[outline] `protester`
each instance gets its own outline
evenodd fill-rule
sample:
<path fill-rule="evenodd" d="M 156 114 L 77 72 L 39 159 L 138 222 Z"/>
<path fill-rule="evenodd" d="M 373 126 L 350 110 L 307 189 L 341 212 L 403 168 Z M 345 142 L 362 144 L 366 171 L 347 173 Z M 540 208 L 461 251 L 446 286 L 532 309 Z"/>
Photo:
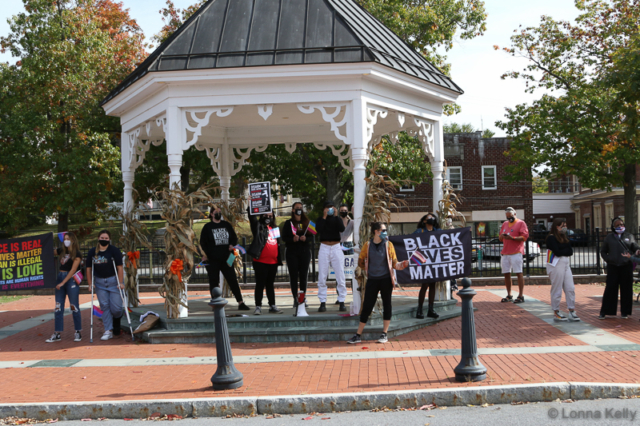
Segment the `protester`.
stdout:
<path fill-rule="evenodd" d="M 343 250 L 345 255 L 350 255 L 354 254 L 353 248 L 354 246 L 353 242 L 354 224 L 355 223 L 349 216 L 348 206 L 346 204 L 342 204 L 339 208 L 339 214 L 341 219 L 342 219 L 345 230 L 340 233 L 341 240 L 341 244 L 344 248 L 349 250 Z"/>
<path fill-rule="evenodd" d="M 273 213 L 266 213 L 261 215 L 259 220 L 253 215 L 249 214 L 250 223 L 253 239 L 251 246 L 247 252 L 253 259 L 253 266 L 255 273 L 256 282 L 255 293 L 255 301 L 256 307 L 253 315 L 261 315 L 263 294 L 266 288 L 266 292 L 269 305 L 269 313 L 283 313 L 276 305 L 274 284 L 278 266 L 282 264 L 280 246 L 279 228 L 277 226 L 274 219 Z"/>
<path fill-rule="evenodd" d="M 244 302 L 235 271 L 232 265 L 229 265 L 228 260 L 233 254 L 235 247 L 238 243 L 238 238 L 231 224 L 222 219 L 221 209 L 217 207 L 213 207 L 209 213 L 210 222 L 204 225 L 201 232 L 200 240 L 200 244 L 204 252 L 202 260 L 206 265 L 208 275 L 211 297 L 213 298 L 213 289 L 219 287 L 220 279 L 220 273 L 222 273 L 228 284 L 238 304 L 238 310 L 251 310 Z"/>
<path fill-rule="evenodd" d="M 82 259 L 78 241 L 75 235 L 71 232 L 65 233 L 63 242 L 64 247 L 54 250 L 54 256 L 58 256 L 60 261 L 59 272 L 57 276 L 57 284 L 55 289 L 54 334 L 45 342 L 50 343 L 61 341 L 61 335 L 64 325 L 64 318 L 65 300 L 68 297 L 73 319 L 75 331 L 74 336 L 74 342 L 81 342 L 82 321 L 79 306 L 79 283 L 74 279 L 74 275 L 78 272 Z"/>
<path fill-rule="evenodd" d="M 102 312 L 102 320 L 104 328 L 104 333 L 101 339 L 106 341 L 120 334 L 121 330 L 120 324 L 123 313 L 123 304 L 122 297 L 117 287 L 119 281 L 121 290 L 123 286 L 123 257 L 121 251 L 115 246 L 111 245 L 111 233 L 107 230 L 101 230 L 98 237 L 98 246 L 89 250 L 86 261 L 87 280 L 89 285 L 89 290 L 93 284 L 92 279 L 92 270 L 95 283 L 95 289 Z M 114 261 L 117 269 L 114 269 Z"/>
<path fill-rule="evenodd" d="M 292 207 L 291 218 L 286 221 L 282 229 L 282 239 L 286 245 L 286 260 L 290 278 L 290 284 L 295 306 L 299 289 L 306 294 L 308 271 L 311 258 L 310 243 L 312 237 L 305 234 L 310 221 L 304 212 L 302 203 L 296 202 Z"/>
<path fill-rule="evenodd" d="M 564 291 L 569 315 L 568 320 L 575 321 L 580 321 L 575 310 L 575 289 L 574 282 L 570 265 L 570 258 L 573 254 L 573 250 L 570 242 L 566 235 L 567 231 L 567 226 L 565 220 L 561 218 L 556 218 L 553 222 L 550 232 L 546 239 L 546 245 L 549 252 L 547 258 L 546 269 L 551 282 L 551 305 L 554 312 L 554 321 L 567 321 L 567 317 L 562 314 L 559 309 L 563 291 Z"/>
<path fill-rule="evenodd" d="M 428 303 L 428 308 L 427 317 L 436 319 L 440 316 L 434 311 L 435 292 L 436 282 L 423 282 L 419 292 L 418 309 L 416 315 L 416 319 L 424 319 L 423 306 L 427 289 L 429 290 Z M 428 213 L 421 218 L 417 225 L 417 229 L 412 234 L 417 234 L 439 230 L 438 225 L 437 216 L 432 213 Z"/>
<path fill-rule="evenodd" d="M 524 245 L 529 235 L 528 228 L 525 222 L 516 218 L 516 211 L 511 207 L 505 208 L 505 215 L 507 219 L 502 225 L 500 230 L 499 239 L 503 244 L 503 248 L 501 252 L 501 266 L 504 276 L 507 293 L 507 297 L 503 298 L 500 302 L 512 302 L 517 304 L 525 302 L 524 296 L 523 257 L 525 251 Z M 519 293 L 518 297 L 514 300 L 511 294 L 512 285 L 511 272 L 517 275 Z"/>
<path fill-rule="evenodd" d="M 340 246 L 341 234 L 345 229 L 342 219 L 336 215 L 336 210 L 334 205 L 331 201 L 327 201 L 324 206 L 323 215 L 317 219 L 316 227 L 319 237 L 321 243 L 318 255 L 318 268 L 319 272 L 318 281 L 318 295 L 320 302 L 319 312 L 326 312 L 327 287 L 326 283 L 329 273 L 329 264 L 334 269 L 337 286 L 339 309 L 341 311 L 346 311 L 346 307 L 344 303 L 346 298 L 346 288 L 344 272 L 344 255 Z"/>
<path fill-rule="evenodd" d="M 601 250 L 601 257 L 607 264 L 607 273 L 606 284 L 603 296 L 599 319 L 603 320 L 607 315 L 612 316 L 617 316 L 617 308 L 618 292 L 620 292 L 620 309 L 622 318 L 625 319 L 632 314 L 633 296 L 633 267 L 630 258 L 625 256 L 633 251 L 636 255 L 640 254 L 640 247 L 636 242 L 632 234 L 625 230 L 624 222 L 619 216 L 613 219 L 611 228 L 613 233 L 607 235 L 603 242 Z"/>
<path fill-rule="evenodd" d="M 371 226 L 372 239 L 364 244 L 359 256 L 358 265 L 367 275 L 364 298 L 358 330 L 354 336 L 346 342 L 350 344 L 360 343 L 362 333 L 380 293 L 383 304 L 383 331 L 377 342 L 385 344 L 388 340 L 387 334 L 392 314 L 392 305 L 391 301 L 393 288 L 396 284 L 394 270 L 402 270 L 409 266 L 408 260 L 401 262 L 397 261 L 395 249 L 392 243 L 388 241 L 387 229 L 385 224 L 375 221 Z"/>

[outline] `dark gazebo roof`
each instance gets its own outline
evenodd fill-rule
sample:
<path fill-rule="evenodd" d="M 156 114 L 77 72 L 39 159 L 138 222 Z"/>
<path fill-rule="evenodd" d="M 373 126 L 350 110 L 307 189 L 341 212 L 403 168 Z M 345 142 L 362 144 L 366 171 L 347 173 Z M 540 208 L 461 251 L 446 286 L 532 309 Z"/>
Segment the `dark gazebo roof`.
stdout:
<path fill-rule="evenodd" d="M 167 40 L 163 43 L 132 73 L 102 101 L 103 105 L 127 87 L 149 72 L 258 66 L 333 63 L 375 62 L 456 92 L 463 93 L 461 89 L 448 77 L 361 7 L 353 0 L 209 0 Z"/>

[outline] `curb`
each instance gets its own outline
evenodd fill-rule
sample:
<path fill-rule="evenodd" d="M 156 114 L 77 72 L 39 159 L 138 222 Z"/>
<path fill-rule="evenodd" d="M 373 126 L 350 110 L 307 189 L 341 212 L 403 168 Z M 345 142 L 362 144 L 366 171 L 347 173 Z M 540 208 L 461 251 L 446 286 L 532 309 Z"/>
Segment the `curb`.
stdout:
<path fill-rule="evenodd" d="M 386 407 L 393 408 L 411 408 L 429 404 L 441 406 L 458 406 L 492 404 L 508 404 L 516 402 L 549 402 L 558 399 L 588 400 L 592 399 L 640 396 L 640 384 L 591 383 L 583 382 L 558 382 L 553 383 L 500 386 L 482 386 L 462 388 L 449 388 L 428 390 L 372 392 L 333 394 L 297 395 L 266 397 L 208 398 L 168 400 L 112 401 L 89 402 L 0 404 L 0 418 L 14 416 L 23 418 L 73 420 L 104 417 L 110 419 L 145 418 L 154 413 L 179 415 L 183 417 L 223 417 L 228 415 L 303 414 L 314 412 L 360 411 Z"/>

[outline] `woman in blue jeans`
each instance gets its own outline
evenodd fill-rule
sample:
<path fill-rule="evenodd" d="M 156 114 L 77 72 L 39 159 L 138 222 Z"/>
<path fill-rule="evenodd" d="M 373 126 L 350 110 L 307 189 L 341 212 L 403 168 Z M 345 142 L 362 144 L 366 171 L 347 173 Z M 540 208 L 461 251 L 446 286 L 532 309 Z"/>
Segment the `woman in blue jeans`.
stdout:
<path fill-rule="evenodd" d="M 93 284 L 92 279 L 92 270 L 95 283 L 96 292 L 100 305 L 101 310 L 103 311 L 102 318 L 104 329 L 104 333 L 100 340 L 106 341 L 120 334 L 120 323 L 123 313 L 123 308 L 122 297 L 117 287 L 119 282 L 123 283 L 123 259 L 121 251 L 116 247 L 110 244 L 111 236 L 109 230 L 104 230 L 99 233 L 97 248 L 91 248 L 88 254 L 86 263 L 87 277 L 90 289 Z M 114 261 L 117 269 L 114 268 Z M 119 288 L 123 288 L 122 283 Z"/>
<path fill-rule="evenodd" d="M 73 278 L 80 266 L 82 259 L 77 238 L 73 233 L 67 232 L 64 237 L 63 243 L 65 247 L 54 250 L 54 256 L 58 256 L 60 261 L 60 265 L 55 292 L 55 302 L 56 302 L 54 314 L 55 320 L 55 330 L 52 336 L 45 341 L 48 343 L 59 342 L 63 331 L 64 321 L 64 311 L 66 298 L 68 297 L 75 328 L 74 341 L 78 343 L 82 339 L 81 335 L 82 327 L 81 315 L 79 307 L 79 285 Z"/>

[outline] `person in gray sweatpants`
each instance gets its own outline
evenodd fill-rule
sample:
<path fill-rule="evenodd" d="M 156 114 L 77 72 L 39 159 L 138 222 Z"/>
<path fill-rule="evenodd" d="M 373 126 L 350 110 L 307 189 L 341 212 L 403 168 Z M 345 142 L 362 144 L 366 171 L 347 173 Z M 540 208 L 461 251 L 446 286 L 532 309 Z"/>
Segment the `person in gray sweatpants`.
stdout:
<path fill-rule="evenodd" d="M 560 304 L 563 292 L 564 290 L 569 315 L 568 320 L 574 321 L 581 321 L 575 310 L 575 287 L 570 264 L 570 258 L 573 254 L 571 244 L 566 235 L 567 231 L 566 222 L 560 218 L 556 218 L 553 222 L 549 235 L 547 236 L 546 243 L 548 251 L 546 269 L 551 282 L 551 305 L 554 312 L 554 319 L 556 322 L 561 321 L 567 321 L 567 318 L 560 311 Z"/>

